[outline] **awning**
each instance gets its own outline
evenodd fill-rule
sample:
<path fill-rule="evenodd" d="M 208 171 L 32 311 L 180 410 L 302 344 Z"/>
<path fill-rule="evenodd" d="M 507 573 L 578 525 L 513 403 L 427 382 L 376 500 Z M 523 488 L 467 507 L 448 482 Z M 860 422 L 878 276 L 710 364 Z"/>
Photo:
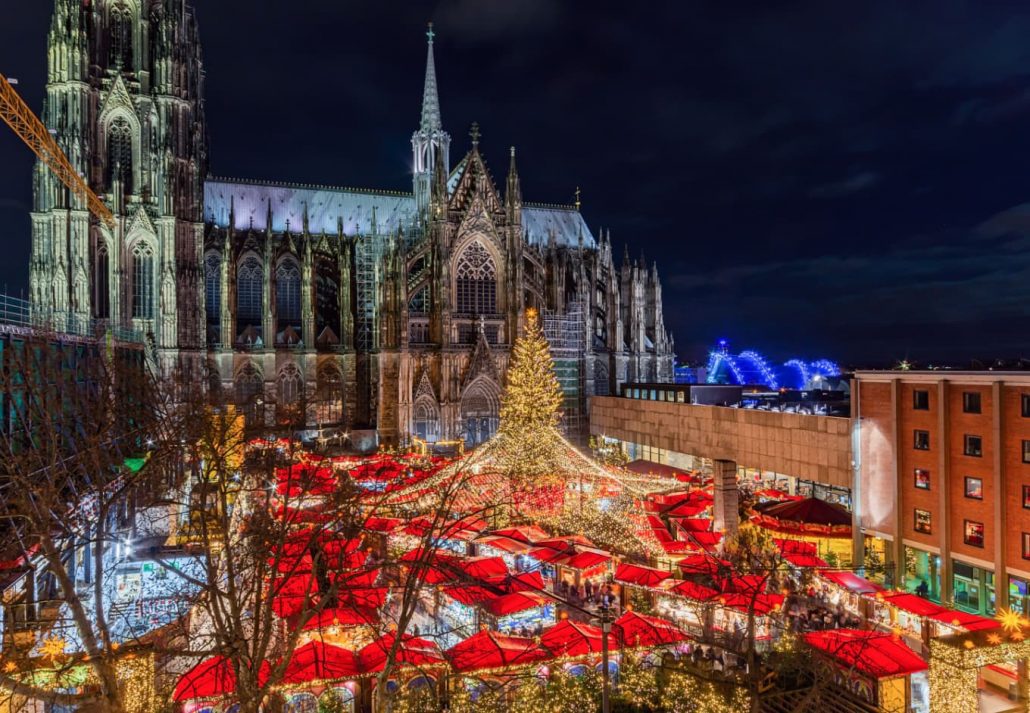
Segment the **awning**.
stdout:
<path fill-rule="evenodd" d="M 678 643 L 689 638 L 687 634 L 669 622 L 659 618 L 642 615 L 632 611 L 624 613 L 614 624 L 613 631 L 619 640 L 629 647 L 647 647 Z"/>
<path fill-rule="evenodd" d="M 361 672 L 357 656 L 354 651 L 315 640 L 296 649 L 288 662 L 282 677 L 282 684 L 302 684 L 317 681 L 337 680 L 357 676 Z"/>
<path fill-rule="evenodd" d="M 845 571 L 822 570 L 816 573 L 818 576 L 846 589 L 857 594 L 873 594 L 884 591 L 883 587 L 867 580 L 851 572 Z"/>
<path fill-rule="evenodd" d="M 460 642 L 445 653 L 447 657 L 458 672 L 465 672 L 494 669 L 534 663 L 551 658 L 550 652 L 538 645 L 534 640 L 529 638 L 506 636 L 493 631 L 484 630 Z"/>
<path fill-rule="evenodd" d="M 181 677 L 175 687 L 173 698 L 176 702 L 227 696 L 235 692 L 236 684 L 236 677 L 232 662 L 225 657 L 216 656 L 199 663 Z M 263 660 L 258 671 L 258 681 L 263 685 L 268 678 L 270 668 L 268 663 Z"/>
<path fill-rule="evenodd" d="M 824 568 L 829 566 L 827 562 L 818 557 L 813 555 L 801 554 L 785 553 L 783 558 L 793 565 L 800 568 Z"/>
<path fill-rule="evenodd" d="M 997 620 L 958 610 L 945 610 L 929 617 L 934 620 L 953 627 L 965 629 L 967 631 L 976 631 L 996 628 L 1000 625 Z"/>
<path fill-rule="evenodd" d="M 575 555 L 566 561 L 563 566 L 568 568 L 580 570 L 585 570 L 593 568 L 611 561 L 612 557 L 604 553 L 592 551 L 584 551 Z"/>
<path fill-rule="evenodd" d="M 708 555 L 699 554 L 689 556 L 679 561 L 678 565 L 685 576 L 700 575 L 715 576 L 729 571 L 731 566 L 730 562 Z"/>
<path fill-rule="evenodd" d="M 413 666 L 424 666 L 445 663 L 444 657 L 436 644 L 428 640 L 408 635 L 403 635 L 397 647 L 394 661 L 398 664 L 407 664 Z M 363 673 L 376 673 L 382 671 L 396 640 L 396 634 L 389 633 L 365 646 L 356 655 Z"/>
<path fill-rule="evenodd" d="M 804 640 L 811 646 L 829 656 L 847 670 L 856 670 L 864 674 L 878 679 L 904 675 L 926 670 L 928 664 L 893 634 L 849 629 L 837 629 L 804 634 Z"/>
<path fill-rule="evenodd" d="M 671 572 L 629 563 L 622 563 L 618 567 L 614 576 L 615 580 L 622 583 L 647 588 L 655 588 L 672 576 Z"/>
<path fill-rule="evenodd" d="M 542 606 L 547 600 L 540 595 L 524 592 L 515 592 L 504 595 L 482 602 L 481 607 L 496 617 L 506 616 Z"/>
<path fill-rule="evenodd" d="M 947 609 L 914 594 L 902 592 L 888 593 L 883 595 L 883 601 L 890 605 L 909 613 L 919 616 L 928 617 L 944 613 L 952 613 Z"/>
<path fill-rule="evenodd" d="M 720 593 L 716 590 L 688 580 L 685 580 L 670 589 L 670 593 L 698 601 L 709 601 L 718 597 Z"/>
<path fill-rule="evenodd" d="M 344 628 L 363 625 L 376 625 L 380 620 L 378 609 L 347 606 L 338 606 L 332 608 L 324 609 L 316 615 L 310 618 L 301 628 L 306 631 L 327 629 L 333 627 L 339 627 Z"/>
<path fill-rule="evenodd" d="M 603 638 L 601 628 L 592 625 L 564 620 L 558 624 L 545 630 L 541 636 L 541 644 L 546 648 L 556 657 L 562 657 L 579 656 L 601 652 L 603 648 Z M 610 632 L 608 636 L 608 642 L 609 650 L 614 651 L 618 646 L 616 637 Z"/>

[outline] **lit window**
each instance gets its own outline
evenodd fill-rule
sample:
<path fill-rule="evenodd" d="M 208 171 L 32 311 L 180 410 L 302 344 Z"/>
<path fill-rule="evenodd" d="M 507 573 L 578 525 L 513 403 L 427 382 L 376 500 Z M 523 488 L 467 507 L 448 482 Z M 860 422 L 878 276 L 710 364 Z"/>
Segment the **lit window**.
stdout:
<path fill-rule="evenodd" d="M 982 439 L 980 436 L 970 435 L 964 435 L 964 454 L 973 457 L 982 457 Z"/>
<path fill-rule="evenodd" d="M 108 136 L 108 168 L 111 184 L 116 179 L 121 181 L 123 192 L 130 195 L 133 191 L 132 179 L 133 174 L 132 129 L 127 120 L 119 116 L 112 122 Z"/>
<path fill-rule="evenodd" d="M 982 500 L 983 498 L 983 482 L 981 478 L 966 477 L 964 482 L 965 484 L 965 497 L 973 499 Z"/>
<path fill-rule="evenodd" d="M 220 321 L 221 305 L 221 256 L 217 253 L 209 253 L 205 260 L 205 304 L 208 323 L 216 324 Z"/>
<path fill-rule="evenodd" d="M 930 450 L 930 435 L 928 431 L 922 430 L 914 430 L 914 448 L 920 450 Z"/>
<path fill-rule="evenodd" d="M 913 393 L 913 410 L 929 410 L 929 392 L 926 390 L 915 390 Z"/>
<path fill-rule="evenodd" d="M 1030 559 L 1030 533 L 1026 532 L 1022 532 L 1022 559 Z"/>
<path fill-rule="evenodd" d="M 964 520 L 964 543 L 968 545 L 982 548 L 984 545 L 984 523 L 968 520 Z"/>
<path fill-rule="evenodd" d="M 977 414 L 981 413 L 981 394 L 977 392 L 963 392 L 963 412 L 968 413 Z"/>
<path fill-rule="evenodd" d="M 930 488 L 930 471 L 925 469 L 915 469 L 914 474 L 914 487 L 918 489 L 929 490 Z"/>
<path fill-rule="evenodd" d="M 1022 440 L 1022 463 L 1030 463 L 1030 440 Z"/>
<path fill-rule="evenodd" d="M 931 523 L 931 515 L 930 511 L 921 509 L 915 509 L 914 514 L 914 531 L 925 534 L 931 534 L 932 530 Z"/>

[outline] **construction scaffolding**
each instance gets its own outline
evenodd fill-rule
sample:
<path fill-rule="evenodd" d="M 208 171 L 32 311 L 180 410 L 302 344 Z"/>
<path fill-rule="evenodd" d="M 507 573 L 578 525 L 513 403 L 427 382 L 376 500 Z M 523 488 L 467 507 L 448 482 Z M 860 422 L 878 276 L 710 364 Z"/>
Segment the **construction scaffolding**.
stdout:
<path fill-rule="evenodd" d="M 556 375 L 564 393 L 562 428 L 566 435 L 574 439 L 584 436 L 587 423 L 585 383 L 586 342 L 585 337 L 584 309 L 581 303 L 574 301 L 561 313 L 544 309 L 542 318 L 544 335 L 548 342 L 554 362 Z"/>

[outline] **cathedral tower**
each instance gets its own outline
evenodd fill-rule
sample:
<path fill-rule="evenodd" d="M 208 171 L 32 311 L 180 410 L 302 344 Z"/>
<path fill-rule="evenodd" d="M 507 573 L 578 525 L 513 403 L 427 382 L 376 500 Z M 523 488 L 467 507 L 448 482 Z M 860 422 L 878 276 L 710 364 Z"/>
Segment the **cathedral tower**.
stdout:
<path fill-rule="evenodd" d="M 190 0 L 56 0 L 48 44 L 48 82 L 42 118 L 75 167 L 116 216 L 114 230 L 100 223 L 40 164 L 35 169 L 30 288 L 33 311 L 59 329 L 88 330 L 94 320 L 133 327 L 150 336 L 163 356 L 174 355 L 178 349 L 203 349 L 204 305 L 200 261 L 203 233 L 203 179 L 206 173 L 207 151 L 203 107 L 203 74 L 196 20 Z"/>
<path fill-rule="evenodd" d="M 443 130 L 437 84 L 433 46 L 434 34 L 431 22 L 427 31 L 427 56 L 422 108 L 419 128 L 412 134 L 413 166 L 413 185 L 416 204 L 419 216 L 425 218 L 429 208 L 433 175 L 439 155 L 445 175 L 449 174 L 450 168 L 449 156 L 450 136 Z"/>

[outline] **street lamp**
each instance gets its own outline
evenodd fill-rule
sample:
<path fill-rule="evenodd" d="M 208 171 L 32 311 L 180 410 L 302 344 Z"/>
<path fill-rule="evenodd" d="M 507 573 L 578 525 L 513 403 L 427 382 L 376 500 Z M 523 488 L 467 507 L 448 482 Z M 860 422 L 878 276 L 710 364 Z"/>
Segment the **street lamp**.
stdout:
<path fill-rule="evenodd" d="M 609 660 L 609 637 L 614 619 L 611 607 L 604 603 L 599 609 L 598 619 L 600 623 L 602 635 L 602 713 L 610 713 L 610 683 Z"/>

